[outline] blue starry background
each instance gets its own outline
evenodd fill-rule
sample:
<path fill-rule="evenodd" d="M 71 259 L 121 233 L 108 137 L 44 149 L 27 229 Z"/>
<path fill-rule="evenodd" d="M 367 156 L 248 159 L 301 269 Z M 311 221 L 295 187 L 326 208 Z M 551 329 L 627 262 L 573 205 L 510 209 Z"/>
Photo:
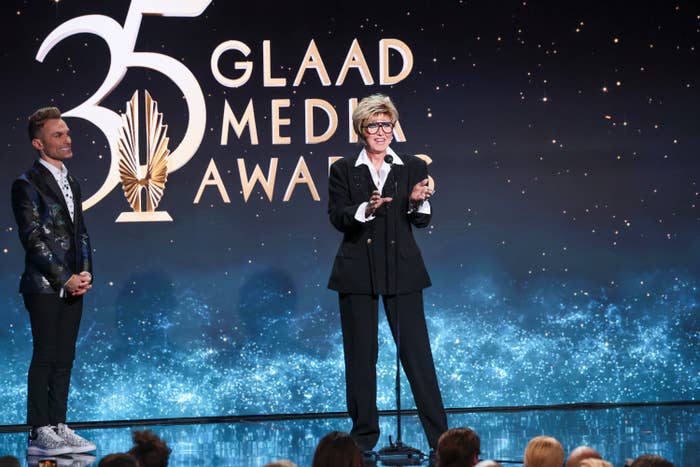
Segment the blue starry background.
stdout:
<path fill-rule="evenodd" d="M 197 18 L 145 17 L 135 49 L 166 54 L 182 62 L 196 75 L 207 102 L 207 131 L 196 155 L 186 166 L 170 175 L 160 207 L 174 218 L 170 223 L 118 224 L 113 220 L 128 207 L 119 187 L 85 214 L 94 247 L 95 285 L 86 298 L 72 383 L 69 419 L 82 421 L 223 415 L 341 411 L 345 409 L 342 347 L 335 294 L 325 287 L 339 237 L 326 217 L 328 157 L 360 152 L 348 138 L 348 100 L 382 91 L 397 103 L 406 140 L 391 145 L 399 154 L 427 154 L 436 187 L 431 226 L 415 233 L 435 285 L 425 291 L 426 314 L 443 397 L 448 407 L 614 402 L 698 400 L 700 381 L 698 303 L 700 243 L 698 135 L 700 9 L 694 2 L 591 2 L 576 5 L 557 2 L 392 2 L 293 6 L 235 5 L 216 0 Z M 0 206 L 0 288 L 3 300 L 0 334 L 0 424 L 24 423 L 27 367 L 31 356 L 31 332 L 17 287 L 24 257 L 9 203 L 10 182 L 30 165 L 34 156 L 26 137 L 26 115 L 45 104 L 70 109 L 94 94 L 109 66 L 109 52 L 102 38 L 81 33 L 58 44 L 41 64 L 33 59 L 40 43 L 53 29 L 70 18 L 88 14 L 107 15 L 122 25 L 130 2 L 26 1 L 3 2 L 2 96 L 3 167 L 0 182 L 7 194 Z M 168 78 L 148 69 L 132 68 L 101 105 L 119 112 L 136 89 L 148 89 L 160 105 L 173 145 L 183 136 L 188 114 L 180 93 Z M 80 180 L 84 194 L 93 194 L 103 181 L 111 158 L 103 135 L 91 122 L 69 118 L 75 156 L 66 166 Z M 334 84 L 353 39 L 358 39 L 376 84 L 366 85 L 353 69 L 342 85 L 323 86 L 314 70 L 308 70 L 299 86 L 291 86 L 312 38 Z M 244 86 L 229 89 L 213 79 L 210 56 L 218 44 L 233 38 L 250 46 L 254 73 Z M 397 38 L 409 45 L 415 59 L 409 77 L 392 86 L 379 85 L 378 43 L 383 38 Z M 325 99 L 336 108 L 340 122 L 334 136 L 322 144 L 304 144 L 304 99 Z M 252 145 L 247 131 L 221 145 L 221 124 L 225 102 L 240 116 L 253 98 L 260 143 Z M 385 322 L 380 319 L 379 407 L 393 408 L 393 344 Z M 244 159 L 249 174 L 257 163 L 266 174 L 272 157 L 280 159 L 272 200 L 258 184 L 247 203 L 243 198 L 237 159 Z M 298 184 L 288 202 L 282 198 L 299 158 L 303 156 L 321 199 L 313 200 L 307 185 Z M 272 145 L 271 99 L 290 99 L 281 133 L 292 138 L 290 145 Z M 207 186 L 199 203 L 192 203 L 211 160 L 216 164 L 231 201 L 226 203 L 216 188 Z M 262 42 L 270 39 L 272 75 L 288 79 L 285 87 L 263 87 Z M 237 77 L 233 62 L 244 58 L 232 52 L 219 62 L 223 73 Z M 413 406 L 410 391 L 404 391 L 404 406 Z M 391 56 L 390 68 L 400 69 L 400 58 Z"/>

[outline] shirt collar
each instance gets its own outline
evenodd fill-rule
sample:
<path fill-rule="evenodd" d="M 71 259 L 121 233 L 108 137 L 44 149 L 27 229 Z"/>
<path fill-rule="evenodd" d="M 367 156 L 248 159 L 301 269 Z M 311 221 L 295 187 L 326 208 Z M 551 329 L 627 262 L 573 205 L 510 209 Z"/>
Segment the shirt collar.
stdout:
<path fill-rule="evenodd" d="M 372 163 L 367 154 L 365 149 L 363 148 L 358 157 L 355 164 L 355 167 L 358 167 L 362 165 L 366 165 L 372 169 Z M 392 147 L 387 147 L 387 155 L 391 155 L 393 158 L 393 164 L 399 165 L 403 165 L 401 158 L 390 148 Z M 383 164 L 390 165 L 385 162 Z"/>
<path fill-rule="evenodd" d="M 67 167 L 63 164 L 61 169 L 59 169 L 53 165 L 41 158 L 39 158 L 38 161 L 51 172 L 52 175 L 58 180 L 61 176 L 66 177 L 68 173 Z"/>

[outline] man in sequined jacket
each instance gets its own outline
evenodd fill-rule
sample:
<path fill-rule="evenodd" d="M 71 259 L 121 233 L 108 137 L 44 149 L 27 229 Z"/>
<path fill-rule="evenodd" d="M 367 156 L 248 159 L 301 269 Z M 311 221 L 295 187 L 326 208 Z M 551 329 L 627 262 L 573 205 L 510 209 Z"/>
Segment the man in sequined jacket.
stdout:
<path fill-rule="evenodd" d="M 29 455 L 48 456 L 91 451 L 95 445 L 76 434 L 65 425 L 70 379 L 83 304 L 83 295 L 90 290 L 92 282 L 92 263 L 90 241 L 83 220 L 80 188 L 75 178 L 69 174 L 63 162 L 73 156 L 69 129 L 56 107 L 38 109 L 30 118 L 28 128 L 31 144 L 38 152 L 38 158 L 30 169 L 14 181 L 11 193 L 13 209 L 21 242 L 25 250 L 25 268 L 21 278 L 20 288 L 30 320 L 33 340 L 33 353 L 28 374 L 27 422 L 32 428 L 27 451 Z"/>

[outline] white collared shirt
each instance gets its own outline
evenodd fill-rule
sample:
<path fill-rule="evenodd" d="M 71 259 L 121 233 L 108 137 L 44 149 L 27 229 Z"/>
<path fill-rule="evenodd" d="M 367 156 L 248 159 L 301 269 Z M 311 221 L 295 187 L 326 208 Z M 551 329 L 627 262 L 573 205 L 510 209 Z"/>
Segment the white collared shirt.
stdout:
<path fill-rule="evenodd" d="M 39 158 L 39 162 L 51 172 L 61 190 L 72 220 L 74 220 L 74 203 L 73 194 L 68 181 L 68 171 L 64 163 L 60 169 L 41 158 Z"/>
<path fill-rule="evenodd" d="M 392 164 L 383 161 L 378 173 L 363 147 L 356 161 L 355 168 L 363 165 L 367 166 L 371 175 L 374 184 L 379 192 L 381 193 L 388 177 Z M 354 217 L 360 222 L 366 222 L 374 219 L 375 215 L 365 216 L 368 201 L 360 204 Z M 430 203 L 426 200 L 421 203 L 416 209 L 409 209 L 408 213 L 415 211 L 424 214 L 430 214 Z M 400 157 L 388 146 L 386 153 L 393 157 L 393 164 L 398 165 L 405 165 Z"/>
<path fill-rule="evenodd" d="M 372 177 L 374 184 L 381 193 L 386 182 L 389 173 L 392 166 L 385 161 L 383 161 L 378 173 L 368 156 L 365 149 L 361 150 L 354 167 L 358 167 L 365 164 L 368 168 Z M 403 162 L 397 154 L 389 147 L 387 147 L 387 155 L 391 155 L 393 158 L 393 164 L 399 165 L 403 165 Z"/>

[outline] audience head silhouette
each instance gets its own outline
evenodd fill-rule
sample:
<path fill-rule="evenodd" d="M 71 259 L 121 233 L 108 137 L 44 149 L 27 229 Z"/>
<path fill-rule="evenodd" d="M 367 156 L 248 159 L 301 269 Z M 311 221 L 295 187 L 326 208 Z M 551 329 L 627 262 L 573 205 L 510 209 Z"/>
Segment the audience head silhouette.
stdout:
<path fill-rule="evenodd" d="M 437 449 L 437 467 L 472 467 L 478 463 L 478 459 L 480 452 L 480 438 L 474 430 L 467 428 L 453 428 L 443 433 L 438 440 Z"/>
<path fill-rule="evenodd" d="M 564 463 L 564 450 L 561 444 L 555 438 L 546 436 L 538 436 L 530 440 L 526 448 L 523 463 L 524 467 L 561 467 Z"/>
<path fill-rule="evenodd" d="M 313 459 L 312 467 L 362 467 L 362 456 L 360 451 L 352 437 L 347 433 L 334 431 L 329 433 L 321 439 L 315 451 Z"/>
<path fill-rule="evenodd" d="M 138 461 L 132 455 L 125 453 L 113 453 L 115 454 L 110 454 L 101 459 L 97 467 L 139 467 Z"/>
<path fill-rule="evenodd" d="M 162 440 L 150 430 L 134 431 L 133 436 L 134 445 L 128 452 L 138 460 L 140 467 L 167 467 L 168 461 L 171 450 L 163 440 Z"/>
<path fill-rule="evenodd" d="M 596 450 L 591 447 L 583 445 L 585 446 L 579 446 L 572 450 L 569 455 L 566 462 L 566 467 L 579 467 L 579 465 L 582 460 L 591 458 L 598 459 L 602 459 L 602 457 Z"/>

